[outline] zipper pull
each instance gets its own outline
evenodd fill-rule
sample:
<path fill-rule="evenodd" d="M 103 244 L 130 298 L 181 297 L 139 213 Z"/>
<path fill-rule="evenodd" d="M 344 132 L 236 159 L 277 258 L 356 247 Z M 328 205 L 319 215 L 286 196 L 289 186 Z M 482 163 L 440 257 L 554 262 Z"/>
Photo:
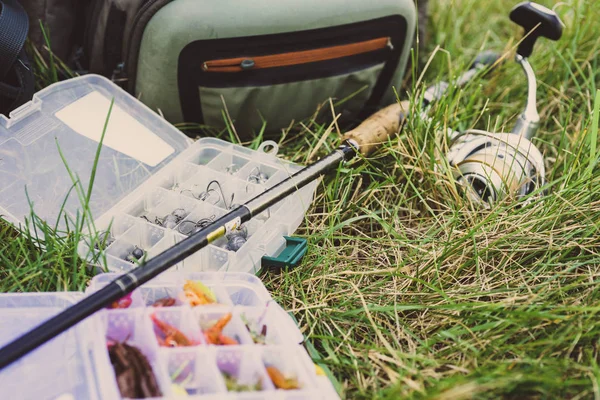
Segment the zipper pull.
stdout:
<path fill-rule="evenodd" d="M 111 82 L 112 81 L 123 88 L 124 83 L 127 79 L 126 80 L 125 69 L 125 62 L 120 62 L 113 71 L 111 78 Z"/>
<path fill-rule="evenodd" d="M 387 44 L 386 46 L 391 50 L 395 49 L 393 45 L 390 37 L 388 37 Z"/>
<path fill-rule="evenodd" d="M 202 71 L 218 71 L 221 69 L 229 69 L 238 67 L 242 70 L 247 70 L 251 69 L 255 67 L 255 61 L 250 58 L 240 61 L 232 61 L 234 60 L 229 61 L 225 60 L 226 61 L 210 61 L 202 63 Z"/>
<path fill-rule="evenodd" d="M 245 59 L 240 63 L 240 67 L 244 70 L 247 70 L 253 68 L 255 65 L 255 63 L 253 59 Z"/>

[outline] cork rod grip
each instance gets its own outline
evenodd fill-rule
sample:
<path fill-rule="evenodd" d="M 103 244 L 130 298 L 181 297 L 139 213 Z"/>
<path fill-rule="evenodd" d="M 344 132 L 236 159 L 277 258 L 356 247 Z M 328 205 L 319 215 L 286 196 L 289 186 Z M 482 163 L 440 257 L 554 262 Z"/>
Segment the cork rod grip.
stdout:
<path fill-rule="evenodd" d="M 360 153 L 366 156 L 376 149 L 379 145 L 385 142 L 392 136 L 398 132 L 409 111 L 409 101 L 404 101 L 399 103 L 395 103 L 379 111 L 372 115 L 364 121 L 357 127 L 344 135 L 344 139 L 349 139 L 353 140 L 359 145 Z"/>

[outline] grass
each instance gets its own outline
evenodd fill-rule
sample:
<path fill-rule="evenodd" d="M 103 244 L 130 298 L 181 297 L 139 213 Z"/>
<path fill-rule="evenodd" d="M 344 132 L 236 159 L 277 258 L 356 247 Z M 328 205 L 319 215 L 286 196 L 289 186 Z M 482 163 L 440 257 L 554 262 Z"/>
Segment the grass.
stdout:
<path fill-rule="evenodd" d="M 460 197 L 446 170 L 435 165 L 447 145 L 435 128 L 417 120 L 410 120 L 400 136 L 371 157 L 343 167 L 323 180 L 299 234 L 309 239 L 309 250 L 299 268 L 287 274 L 261 276 L 273 296 L 298 319 L 300 327 L 339 382 L 342 397 L 361 399 L 566 398 L 577 399 L 600 398 L 599 368 L 600 310 L 600 172 L 596 147 L 600 101 L 594 101 L 600 81 L 600 41 L 595 24 L 600 18 L 600 6 L 593 1 L 571 0 L 554 5 L 567 26 L 560 42 L 538 41 L 531 61 L 539 79 L 538 106 L 543 125 L 534 141 L 545 154 L 549 195 L 522 208 L 507 200 L 488 210 L 479 210 Z M 482 49 L 502 50 L 508 59 L 497 71 L 436 104 L 431 114 L 439 125 L 463 129 L 474 127 L 499 131 L 511 129 L 525 99 L 524 75 L 510 57 L 522 31 L 507 19 L 513 1 L 439 0 L 431 3 L 429 54 L 422 56 L 431 61 L 422 78 L 425 84 L 460 73 Z M 76 255 L 74 235 L 46 235 L 46 252 L 37 251 L 31 238 L 3 226 L 0 232 L 0 291 L 82 290 L 90 275 Z M 338 145 L 337 133 L 315 123 L 306 123 L 300 136 L 282 135 L 280 149 L 284 157 L 302 164 L 309 161 L 309 155 L 322 156 Z M 415 78 L 406 85 L 409 92 L 419 93 Z"/>

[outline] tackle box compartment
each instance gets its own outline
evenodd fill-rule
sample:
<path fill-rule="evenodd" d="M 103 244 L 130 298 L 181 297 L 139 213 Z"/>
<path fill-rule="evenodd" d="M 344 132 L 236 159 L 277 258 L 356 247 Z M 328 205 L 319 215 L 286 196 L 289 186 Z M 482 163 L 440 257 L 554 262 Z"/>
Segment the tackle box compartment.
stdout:
<path fill-rule="evenodd" d="M 100 343 L 92 337 L 94 317 L 83 321 L 17 361 L 0 372 L 0 399 L 34 399 L 73 400 L 84 399 L 97 400 L 101 399 L 96 382 L 99 371 L 95 371 L 93 356 L 103 350 Z M 30 293 L 0 294 L 0 347 L 4 345 L 71 305 L 83 297 L 83 293 L 67 292 L 56 292 L 54 293 Z"/>
<path fill-rule="evenodd" d="M 265 141 L 255 150 L 214 138 L 203 138 L 194 142 L 154 112 L 106 78 L 95 75 L 86 75 L 54 84 L 35 94 L 32 100 L 11 113 L 9 118 L 0 115 L 0 213 L 4 219 L 35 237 L 43 237 L 45 231 L 81 230 L 83 234 L 78 250 L 80 256 L 104 271 L 125 272 L 135 267 L 141 256 L 149 259 L 181 240 L 206 223 L 224 214 L 233 206 L 244 202 L 280 182 L 302 167 L 277 157 L 277 143 Z M 281 201 L 246 223 L 238 238 L 223 238 L 178 264 L 167 272 L 231 271 L 258 272 L 262 256 L 276 256 L 286 247 L 285 235 L 291 235 L 299 226 L 311 201 L 317 182 L 315 181 Z M 109 109 L 110 116 L 103 136 Z M 104 145 L 98 152 L 101 139 Z M 41 227 L 40 220 L 48 225 Z"/>
<path fill-rule="evenodd" d="M 116 343 L 124 343 L 139 350 L 146 358 L 162 396 L 146 397 L 157 399 L 340 399 L 327 377 L 319 373 L 303 345 L 303 336 L 291 317 L 273 300 L 260 280 L 250 273 L 210 272 L 189 273 L 179 271 L 170 275 L 157 277 L 136 289 L 122 308 L 103 309 L 0 372 L 0 398 L 47 400 L 122 399 L 108 348 Z M 102 273 L 95 276 L 85 292 L 18 294 L 0 294 L 0 343 L 4 344 L 80 299 L 100 289 L 119 274 Z M 211 291 L 212 303 L 192 306 L 183 287 L 189 281 L 200 282 Z M 210 342 L 208 333 L 215 322 L 225 315 L 231 316 L 221 333 L 238 342 L 226 345 Z M 289 382 L 294 382 L 293 389 L 277 388 L 266 369 L 275 367 Z M 160 307 L 153 306 L 158 299 L 173 298 L 173 305 Z M 174 334 L 162 336 L 171 330 L 164 323 L 174 327 L 185 336 L 189 343 Z M 131 379 L 135 382 L 139 375 L 138 370 Z"/>

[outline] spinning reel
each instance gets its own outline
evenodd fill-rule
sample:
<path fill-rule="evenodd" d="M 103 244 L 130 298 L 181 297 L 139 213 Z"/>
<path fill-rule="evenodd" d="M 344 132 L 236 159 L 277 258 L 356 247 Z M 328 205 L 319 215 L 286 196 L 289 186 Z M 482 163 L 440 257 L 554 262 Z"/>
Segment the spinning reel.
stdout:
<path fill-rule="evenodd" d="M 562 36 L 562 24 L 556 13 L 549 9 L 532 2 L 524 2 L 516 6 L 510 13 L 510 19 L 525 29 L 525 35 L 516 52 L 515 61 L 520 64 L 527 78 L 528 90 L 526 105 L 511 133 L 494 133 L 481 130 L 472 129 L 462 133 L 450 132 L 450 149 L 447 155 L 454 177 L 467 194 L 474 202 L 488 206 L 508 195 L 514 195 L 519 199 L 537 190 L 545 184 L 545 169 L 543 156 L 531 140 L 538 130 L 540 118 L 536 108 L 536 78 L 528 59 L 538 38 L 543 37 L 556 41 Z"/>

